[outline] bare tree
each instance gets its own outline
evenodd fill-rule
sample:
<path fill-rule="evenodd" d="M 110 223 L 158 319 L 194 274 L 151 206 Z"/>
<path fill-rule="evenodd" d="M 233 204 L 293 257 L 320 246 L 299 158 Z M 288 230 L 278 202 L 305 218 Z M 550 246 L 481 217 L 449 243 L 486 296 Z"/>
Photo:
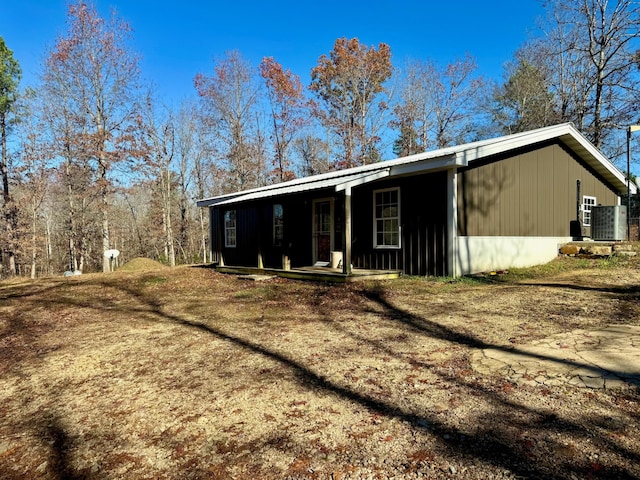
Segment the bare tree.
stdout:
<path fill-rule="evenodd" d="M 50 157 L 48 153 L 49 149 L 47 144 L 39 134 L 43 129 L 40 117 L 35 114 L 34 110 L 30 109 L 29 113 L 25 115 L 21 127 L 21 147 L 18 155 L 19 159 L 17 167 L 19 177 L 18 180 L 17 203 L 23 214 L 26 229 L 23 241 L 23 251 L 29 252 L 30 264 L 30 277 L 35 279 L 37 271 L 39 257 L 41 257 L 44 244 L 42 240 L 43 223 L 42 218 L 42 208 L 48 186 L 51 181 L 51 172 L 49 166 Z M 37 102 L 34 97 L 32 104 Z"/>
<path fill-rule="evenodd" d="M 612 155 L 616 154 L 616 141 L 610 142 L 609 138 L 623 126 L 638 120 L 637 109 L 639 98 L 637 67 L 638 63 L 637 40 L 640 35 L 640 4 L 631 0 L 553 0 L 549 5 L 551 14 L 546 35 L 535 47 L 545 54 L 546 61 L 553 66 L 551 87 L 560 104 L 559 111 L 564 121 L 572 121 L 585 133 L 595 146 Z"/>
<path fill-rule="evenodd" d="M 71 90 L 75 87 L 63 78 L 59 78 L 57 69 L 49 69 L 45 74 L 40 92 L 42 99 L 42 110 L 44 129 L 42 133 L 46 134 L 52 156 L 57 160 L 57 181 L 49 191 L 57 198 L 65 198 L 64 206 L 58 210 L 65 213 L 61 234 L 65 239 L 68 257 L 67 268 L 71 271 L 83 271 L 89 242 L 87 235 L 91 227 L 87 224 L 89 217 L 88 210 L 97 194 L 95 183 L 95 171 L 84 151 L 84 133 L 87 129 L 86 124 L 86 117 L 76 114 L 74 101 Z"/>
<path fill-rule="evenodd" d="M 399 81 L 401 86 L 398 97 L 399 102 L 393 109 L 393 118 L 389 124 L 400 132 L 394 143 L 393 151 L 398 156 L 406 156 L 425 151 L 429 146 L 429 136 L 430 122 L 427 98 L 427 82 L 425 76 L 429 74 L 427 66 L 419 62 L 411 62 L 401 74 Z"/>
<path fill-rule="evenodd" d="M 145 168 L 153 184 L 157 185 L 161 199 L 162 227 L 164 242 L 164 255 L 170 266 L 176 266 L 172 216 L 174 194 L 173 189 L 175 180 L 174 163 L 176 144 L 175 121 L 173 113 L 166 107 L 162 107 L 160 112 L 155 106 L 156 101 L 149 92 L 145 104 L 141 128 L 144 133 L 142 148 L 137 151 L 145 157 Z"/>
<path fill-rule="evenodd" d="M 492 116 L 493 120 L 503 134 L 517 133 L 554 124 L 560 121 L 561 117 L 557 110 L 557 102 L 550 88 L 548 77 L 548 70 L 534 58 L 529 58 L 533 51 L 525 48 L 516 53 L 516 60 L 505 65 L 505 82 L 495 89 L 493 96 Z"/>
<path fill-rule="evenodd" d="M 67 36 L 59 38 L 46 61 L 44 79 L 52 102 L 56 102 L 56 96 L 65 107 L 60 115 L 69 115 L 67 124 L 73 134 L 68 137 L 75 143 L 74 148 L 78 153 L 73 155 L 73 160 L 83 159 L 94 164 L 100 205 L 102 248 L 105 251 L 111 248 L 109 233 L 109 195 L 112 182 L 110 175 L 114 165 L 126 159 L 129 154 L 127 144 L 134 118 L 139 71 L 137 58 L 128 48 L 131 30 L 127 24 L 118 19 L 114 10 L 108 23 L 98 15 L 94 7 L 80 1 L 69 6 L 68 16 L 69 28 Z M 104 273 L 110 270 L 108 259 L 102 258 Z"/>
<path fill-rule="evenodd" d="M 308 105 L 305 99 L 303 87 L 298 76 L 294 75 L 288 70 L 284 70 L 281 65 L 271 57 L 265 57 L 260 64 L 260 72 L 266 83 L 271 112 L 272 126 L 272 137 L 274 148 L 274 162 L 275 170 L 273 176 L 279 181 L 291 180 L 294 176 L 289 157 L 289 148 L 296 135 L 307 122 L 307 111 Z"/>
<path fill-rule="evenodd" d="M 179 232 L 177 236 L 177 242 L 182 252 L 184 263 L 188 262 L 191 240 L 190 236 L 191 212 L 191 203 L 190 195 L 195 185 L 194 170 L 195 165 L 200 161 L 202 156 L 198 141 L 197 128 L 197 121 L 195 117 L 195 104 L 184 102 L 179 110 L 176 121 L 176 134 L 177 176 L 179 192 L 178 197 L 179 221 Z"/>
<path fill-rule="evenodd" d="M 333 49 L 328 56 L 322 55 L 318 60 L 317 66 L 312 69 L 310 90 L 316 94 L 321 103 L 314 103 L 314 115 L 327 130 L 339 140 L 341 160 L 335 165 L 339 168 L 346 168 L 373 162 L 380 160 L 379 147 L 381 139 L 381 130 L 385 122 L 382 114 L 388 109 L 388 102 L 383 96 L 386 92 L 384 84 L 392 75 L 391 51 L 388 45 L 381 43 L 377 48 L 364 46 L 357 38 L 348 39 L 342 38 L 336 40 Z"/>
<path fill-rule="evenodd" d="M 194 80 L 196 89 L 203 102 L 203 113 L 207 128 L 214 134 L 210 138 L 216 143 L 221 164 L 220 171 L 226 173 L 227 179 L 223 188 L 227 191 L 235 191 L 262 185 L 266 180 L 265 169 L 264 146 L 260 144 L 260 121 L 257 105 L 260 86 L 257 82 L 257 72 L 241 56 L 236 50 L 227 54 L 226 58 L 216 61 L 214 65 L 214 72 L 210 77 L 199 73 Z"/>
<path fill-rule="evenodd" d="M 211 163 L 209 159 L 207 144 L 202 127 L 201 118 L 197 105 L 192 102 L 183 102 L 178 115 L 177 130 L 177 150 L 180 166 L 179 172 L 180 196 L 180 215 L 181 221 L 179 237 L 184 249 L 187 238 L 188 225 L 192 216 L 189 213 L 193 204 L 193 200 L 204 198 L 213 186 L 214 180 Z M 209 237 L 208 226 L 208 218 L 205 218 L 205 210 L 199 207 L 196 213 L 198 226 L 197 231 L 199 256 L 203 263 L 207 263 L 208 253 L 207 241 Z"/>
<path fill-rule="evenodd" d="M 477 68 L 473 57 L 468 56 L 454 62 L 441 69 L 433 62 L 412 62 L 408 67 L 404 79 L 404 84 L 400 91 L 400 102 L 394 109 L 394 118 L 392 125 L 400 129 L 400 136 L 396 142 L 396 153 L 405 155 L 422 151 L 431 147 L 442 148 L 465 140 L 473 125 L 472 121 L 477 110 L 477 99 L 485 84 L 483 78 L 473 75 Z"/>
<path fill-rule="evenodd" d="M 295 140 L 293 148 L 300 160 L 299 165 L 299 176 L 304 177 L 328 172 L 334 169 L 335 165 L 330 161 L 330 149 L 328 143 L 310 134 L 305 134 Z"/>

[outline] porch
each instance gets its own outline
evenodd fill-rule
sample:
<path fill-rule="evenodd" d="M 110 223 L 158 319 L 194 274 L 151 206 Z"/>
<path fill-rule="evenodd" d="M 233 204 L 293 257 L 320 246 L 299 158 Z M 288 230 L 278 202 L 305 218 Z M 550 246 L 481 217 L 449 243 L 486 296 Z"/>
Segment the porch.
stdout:
<path fill-rule="evenodd" d="M 320 267 L 314 266 L 303 267 L 288 269 L 264 268 L 237 266 L 216 266 L 215 268 L 218 272 L 239 275 L 269 275 L 298 280 L 338 283 L 344 283 L 358 281 L 396 279 L 400 277 L 402 272 L 398 270 L 385 270 L 353 269 L 350 274 L 345 274 L 341 268 Z"/>

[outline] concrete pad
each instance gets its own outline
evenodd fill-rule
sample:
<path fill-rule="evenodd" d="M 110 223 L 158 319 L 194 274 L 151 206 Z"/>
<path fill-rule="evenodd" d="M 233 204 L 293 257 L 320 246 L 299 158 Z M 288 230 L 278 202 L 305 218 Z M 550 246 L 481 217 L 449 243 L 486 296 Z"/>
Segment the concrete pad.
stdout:
<path fill-rule="evenodd" d="M 490 348 L 474 352 L 472 362 L 474 369 L 484 374 L 497 374 L 510 377 L 514 381 L 525 384 L 562 384 L 586 388 L 618 388 L 622 386 L 640 386 L 640 326 L 632 325 L 612 325 L 596 330 L 577 330 L 557 335 L 515 348 Z"/>
<path fill-rule="evenodd" d="M 272 280 L 271 279 L 275 278 L 275 276 L 269 275 L 263 275 L 253 274 L 251 275 L 242 275 L 237 278 L 242 279 L 249 280 L 257 282 Z"/>

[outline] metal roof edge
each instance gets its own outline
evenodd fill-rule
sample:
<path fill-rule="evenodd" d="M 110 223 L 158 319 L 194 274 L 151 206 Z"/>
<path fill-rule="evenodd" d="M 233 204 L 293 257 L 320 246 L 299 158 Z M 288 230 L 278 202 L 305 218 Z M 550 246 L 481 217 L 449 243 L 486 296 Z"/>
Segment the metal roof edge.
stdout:
<path fill-rule="evenodd" d="M 538 143 L 556 138 L 562 141 L 585 161 L 593 167 L 602 166 L 606 172 L 612 176 L 606 179 L 622 193 L 622 187 L 627 188 L 626 176 L 605 156 L 571 123 L 564 123 L 534 130 L 474 143 L 467 145 L 456 154 L 469 162 L 492 155 L 501 153 L 521 147 Z M 568 136 L 581 146 L 589 156 L 589 158 L 566 142 Z M 630 185 L 630 190 L 633 194 L 637 193 L 637 185 Z M 615 186 L 616 180 L 621 183 Z"/>
<path fill-rule="evenodd" d="M 620 181 L 622 185 L 626 190 L 627 183 L 627 179 L 624 173 L 617 168 L 607 157 L 602 154 L 600 150 L 595 147 L 590 141 L 574 128 L 574 133 L 573 138 L 578 141 L 585 150 L 596 160 L 611 174 L 619 181 Z M 637 194 L 637 187 L 634 182 L 630 182 L 629 188 L 632 194 Z"/>
<path fill-rule="evenodd" d="M 385 168 L 369 173 L 365 173 L 361 174 L 355 178 L 346 182 L 339 184 L 335 186 L 335 191 L 337 192 L 349 189 L 356 186 L 365 184 L 379 179 L 389 177 L 391 168 Z"/>
<path fill-rule="evenodd" d="M 463 145 L 457 153 L 458 157 L 463 159 L 467 162 L 472 162 L 478 159 L 516 149 L 524 146 L 531 145 L 555 138 L 559 138 L 563 135 L 570 134 L 575 137 L 577 135 L 586 140 L 570 123 L 565 123 L 509 135 Z"/>
<path fill-rule="evenodd" d="M 627 184 L 625 175 L 570 123 L 564 123 L 534 130 L 482 140 L 452 147 L 448 147 L 366 165 L 296 179 L 280 183 L 212 197 L 197 201 L 197 207 L 203 207 L 233 203 L 257 197 L 270 196 L 333 186 L 339 191 L 350 186 L 355 186 L 387 176 L 424 172 L 463 166 L 481 158 L 557 138 L 562 141 L 577 154 L 598 171 L 597 165 L 601 165 L 606 179 L 619 190 L 623 184 L 625 189 Z M 571 137 L 584 151 L 580 152 L 566 139 Z M 630 182 L 630 191 L 635 194 L 639 189 L 634 182 Z M 343 176 L 345 181 L 339 181 Z"/>
<path fill-rule="evenodd" d="M 205 207 L 212 206 L 218 203 L 234 198 L 244 195 L 244 192 L 237 192 L 235 193 L 222 195 L 199 200 L 195 203 L 197 207 Z"/>
<path fill-rule="evenodd" d="M 415 173 L 425 173 L 456 168 L 467 165 L 466 161 L 451 153 L 450 154 L 427 159 L 417 162 L 402 164 L 391 167 L 390 176 L 394 176 L 405 175 Z"/>

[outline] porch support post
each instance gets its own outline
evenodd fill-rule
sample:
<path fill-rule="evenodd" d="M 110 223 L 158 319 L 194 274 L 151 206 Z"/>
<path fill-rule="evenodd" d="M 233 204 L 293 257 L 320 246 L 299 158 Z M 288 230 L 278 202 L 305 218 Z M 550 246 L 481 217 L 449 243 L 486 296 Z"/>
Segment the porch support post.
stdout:
<path fill-rule="evenodd" d="M 457 268 L 458 264 L 458 251 L 457 228 L 458 224 L 457 213 L 457 172 L 454 168 L 447 171 L 447 244 L 446 255 L 447 275 L 453 277 L 458 277 L 459 273 Z"/>
<path fill-rule="evenodd" d="M 256 209 L 256 224 L 257 230 L 256 234 L 257 242 L 257 268 L 262 270 L 264 267 L 262 250 L 263 242 L 263 220 L 260 209 Z"/>
<path fill-rule="evenodd" d="M 223 237 L 223 233 L 220 227 L 220 210 L 217 215 L 214 208 L 209 208 L 209 217 L 210 239 L 210 246 L 212 257 L 217 256 L 218 266 L 224 266 L 224 262 L 222 253 Z"/>
<path fill-rule="evenodd" d="M 351 187 L 347 186 L 344 190 L 345 195 L 344 200 L 344 210 L 343 243 L 342 256 L 343 272 L 345 275 L 349 275 L 353 272 L 351 266 L 352 260 L 351 250 L 352 244 L 351 219 Z"/>

